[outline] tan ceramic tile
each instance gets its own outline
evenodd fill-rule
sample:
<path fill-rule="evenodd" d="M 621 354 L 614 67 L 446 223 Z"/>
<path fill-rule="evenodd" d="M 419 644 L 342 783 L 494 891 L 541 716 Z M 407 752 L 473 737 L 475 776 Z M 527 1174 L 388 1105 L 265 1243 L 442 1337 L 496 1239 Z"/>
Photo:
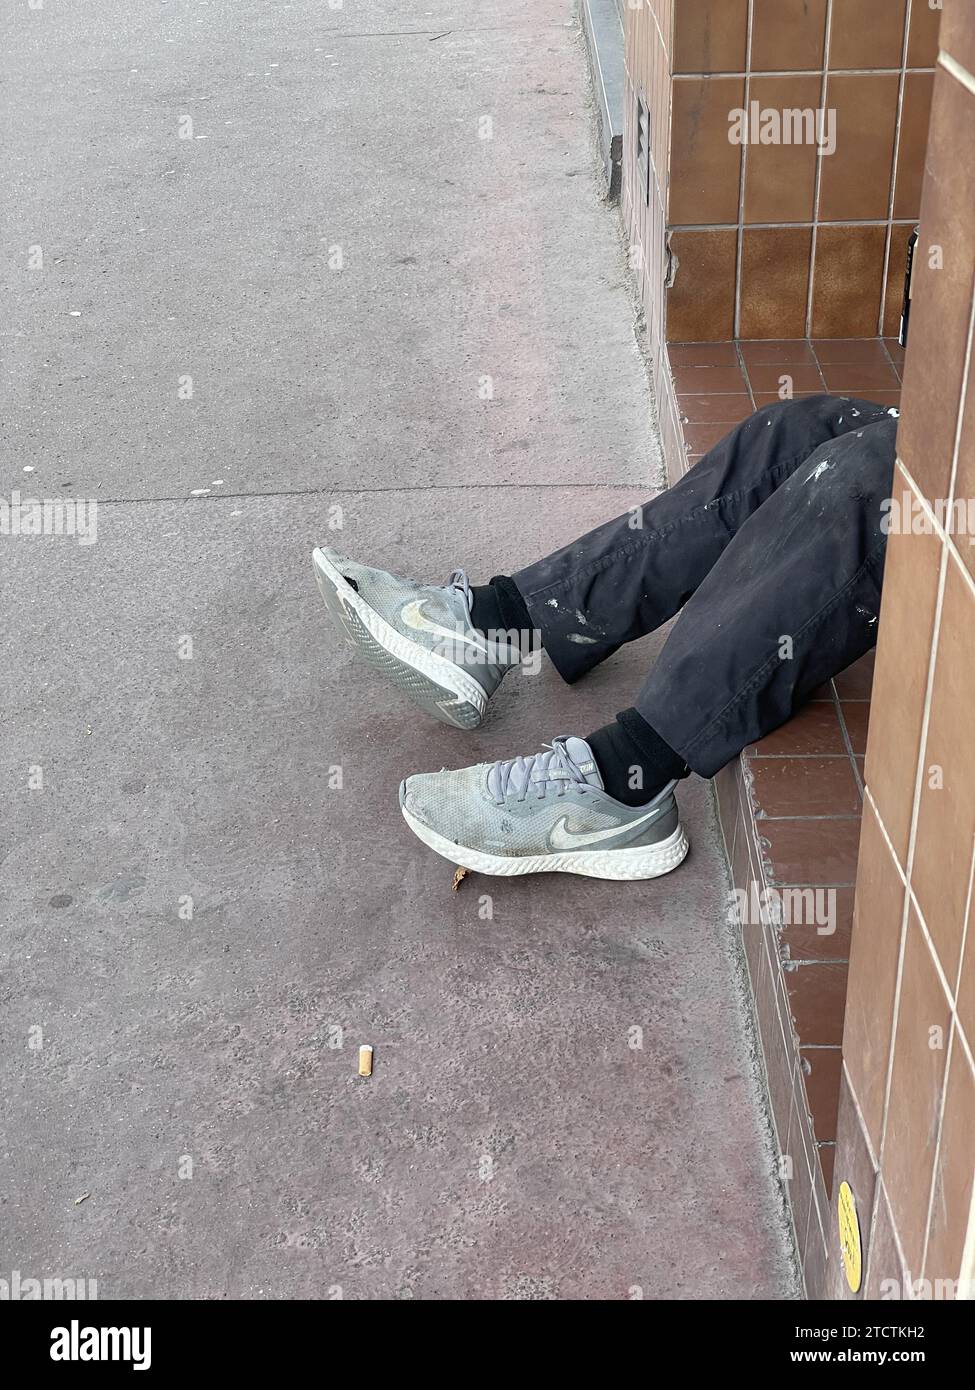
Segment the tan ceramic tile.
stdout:
<path fill-rule="evenodd" d="M 975 75 L 975 11 L 970 4 L 960 3 L 955 2 L 943 16 L 940 41 L 941 47 L 965 68 L 971 74 Z"/>
<path fill-rule="evenodd" d="M 898 219 L 916 219 L 919 215 L 934 79 L 932 72 L 912 72 L 905 75 L 895 186 L 894 217 Z"/>
<path fill-rule="evenodd" d="M 675 9 L 674 73 L 743 72 L 745 61 L 748 3 L 744 0 L 677 0 Z"/>
<path fill-rule="evenodd" d="M 906 864 L 918 756 L 942 547 L 934 536 L 921 534 L 891 535 L 888 541 L 875 665 L 870 733 L 865 768 L 866 784 L 877 803 L 900 862 Z M 892 494 L 902 516 L 907 516 L 907 483 L 897 471 Z"/>
<path fill-rule="evenodd" d="M 911 910 L 906 941 L 893 1054 L 893 1063 L 883 1156 L 883 1174 L 893 1219 L 899 1234 L 906 1265 L 912 1272 L 921 1270 L 934 1152 L 945 1074 L 950 1021 L 950 1009 L 916 916 Z"/>
<path fill-rule="evenodd" d="M 801 336 L 805 330 L 812 231 L 808 228 L 747 228 L 743 234 L 740 303 L 740 334 L 743 339 L 766 339 L 776 332 Z"/>
<path fill-rule="evenodd" d="M 836 1148 L 834 1167 L 833 1197 L 830 1215 L 830 1235 L 834 1243 L 827 1278 L 826 1297 L 851 1301 L 855 1296 L 851 1291 L 845 1277 L 842 1262 L 839 1258 L 837 1192 L 840 1182 L 846 1181 L 852 1191 L 861 1231 L 862 1252 L 865 1266 L 869 1253 L 870 1216 L 872 1211 L 876 1172 L 860 1122 L 854 1098 L 844 1073 L 840 1080 Z"/>
<path fill-rule="evenodd" d="M 975 738 L 965 736 L 971 729 L 972 692 L 975 688 L 975 645 L 969 639 L 975 625 L 975 598 L 955 562 L 948 567 L 923 767 L 912 880 L 912 886 L 949 980 L 954 980 L 958 967 L 975 833 Z"/>
<path fill-rule="evenodd" d="M 754 0 L 751 57 L 753 71 L 794 71 L 822 68 L 824 53 L 826 0 Z"/>
<path fill-rule="evenodd" d="M 835 112 L 835 153 L 822 156 L 819 207 L 819 219 L 826 222 L 885 219 L 888 215 L 899 85 L 899 78 L 892 74 L 831 74 L 827 85 L 826 108 Z"/>
<path fill-rule="evenodd" d="M 924 1278 L 932 1283 L 937 1297 L 937 1281 L 953 1281 L 959 1278 L 965 1236 L 971 1204 L 975 1169 L 975 1075 L 963 1049 L 956 1039 L 950 1059 L 940 1146 L 935 1172 L 934 1196 Z M 947 1295 L 950 1286 L 945 1282 L 940 1285 Z"/>
<path fill-rule="evenodd" d="M 902 911 L 905 891 L 872 809 L 865 803 L 862 824 L 843 1040 L 843 1052 L 853 1087 L 863 1113 L 866 1130 L 875 1153 L 879 1153 L 883 1106 L 894 1006 Z"/>
<path fill-rule="evenodd" d="M 667 335 L 669 340 L 691 342 L 728 340 L 734 336 L 734 307 L 737 234 L 732 228 L 698 231 L 678 231 L 671 234 L 671 246 L 679 262 L 674 284 L 667 294 Z"/>
<path fill-rule="evenodd" d="M 822 226 L 818 229 L 815 255 L 812 335 L 823 338 L 866 337 L 876 334 L 878 328 L 884 275 L 885 226 Z"/>
<path fill-rule="evenodd" d="M 906 0 L 833 0 L 830 42 L 829 65 L 832 69 L 900 68 L 903 47 Z"/>
<path fill-rule="evenodd" d="M 962 431 L 954 492 L 954 502 L 957 510 L 953 509 L 949 529 L 954 537 L 963 563 L 969 572 L 975 575 L 975 355 L 969 367 Z"/>
<path fill-rule="evenodd" d="M 975 254 L 975 160 L 960 158 L 958 151 L 975 147 L 975 95 L 940 68 L 936 77 L 921 215 L 921 234 L 916 261 L 908 348 L 904 372 L 903 416 L 898 447 L 924 494 L 932 499 L 945 498 L 951 465 L 967 344 Z"/>
<path fill-rule="evenodd" d="M 816 149 L 814 143 L 772 144 L 750 143 L 746 150 L 744 216 L 745 223 L 810 222 L 813 216 L 816 168 Z M 763 110 L 806 109 L 815 110 L 820 104 L 821 80 L 818 76 L 754 77 L 750 87 L 750 101 L 757 101 Z"/>
<path fill-rule="evenodd" d="M 729 111 L 743 106 L 744 84 L 740 78 L 681 78 L 673 82 L 668 222 L 673 225 L 737 222 L 742 146 L 729 141 Z"/>
<path fill-rule="evenodd" d="M 907 1297 L 906 1288 L 907 1275 L 897 1247 L 894 1226 L 882 1180 L 873 1223 L 866 1238 L 869 1248 L 869 1258 L 864 1276 L 863 1297 L 866 1301 L 900 1301 Z"/>
<path fill-rule="evenodd" d="M 939 29 L 942 17 L 941 9 L 932 8 L 929 0 L 913 0 L 909 35 L 908 60 L 908 67 L 932 67 L 936 62 L 939 44 Z M 955 0 L 955 9 L 963 8 Z"/>

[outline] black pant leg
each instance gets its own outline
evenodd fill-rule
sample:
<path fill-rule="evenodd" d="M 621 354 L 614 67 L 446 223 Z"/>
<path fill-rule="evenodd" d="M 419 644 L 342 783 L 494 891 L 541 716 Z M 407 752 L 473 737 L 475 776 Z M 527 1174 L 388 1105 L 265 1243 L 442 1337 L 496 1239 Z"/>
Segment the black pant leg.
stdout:
<path fill-rule="evenodd" d="M 696 773 L 710 777 L 746 746 L 784 723 L 821 685 L 875 645 L 887 538 L 883 502 L 892 495 L 897 420 L 887 418 L 822 445 L 743 525 L 684 608 L 635 704 L 639 712 Z"/>
<path fill-rule="evenodd" d="M 658 628 L 689 600 L 743 524 L 823 442 L 889 415 L 885 408 L 858 399 L 824 395 L 774 405 L 753 414 L 713 448 L 675 486 L 512 576 L 551 659 L 565 680 L 574 681 L 622 645 Z"/>

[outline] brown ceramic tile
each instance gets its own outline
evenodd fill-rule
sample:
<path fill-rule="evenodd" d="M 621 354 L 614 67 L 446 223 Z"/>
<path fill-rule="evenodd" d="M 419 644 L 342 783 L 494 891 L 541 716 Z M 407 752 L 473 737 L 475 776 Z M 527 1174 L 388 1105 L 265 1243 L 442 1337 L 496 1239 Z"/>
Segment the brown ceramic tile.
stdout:
<path fill-rule="evenodd" d="M 765 820 L 758 823 L 757 829 L 764 847 L 763 866 L 768 883 L 776 885 L 840 886 L 854 883 L 857 875 L 857 848 L 860 822 L 855 818 Z"/>
<path fill-rule="evenodd" d="M 725 422 L 709 423 L 696 422 L 685 424 L 683 428 L 684 441 L 689 447 L 690 456 L 701 456 L 717 444 L 729 433 L 732 426 Z"/>
<path fill-rule="evenodd" d="M 916 219 L 919 214 L 934 76 L 931 72 L 906 73 L 905 78 L 895 185 L 894 216 L 899 219 Z"/>
<path fill-rule="evenodd" d="M 744 217 L 746 223 L 810 222 L 813 217 L 816 169 L 816 148 L 814 143 L 762 144 L 753 142 L 748 145 L 745 168 Z M 763 110 L 815 110 L 820 106 L 821 80 L 818 76 L 753 77 L 750 87 L 750 101 L 757 101 Z"/>
<path fill-rule="evenodd" d="M 860 1226 L 862 1259 L 865 1268 L 869 1253 L 870 1222 L 876 1179 L 876 1172 L 860 1123 L 855 1101 L 844 1072 L 840 1077 L 836 1146 L 833 1176 L 833 1195 L 830 1232 L 837 1258 L 831 1259 L 827 1280 L 827 1297 L 850 1301 L 857 1297 L 849 1288 L 839 1254 L 837 1203 L 836 1195 L 840 1182 L 845 1181 L 851 1189 Z"/>
<path fill-rule="evenodd" d="M 871 712 L 871 736 L 866 759 L 865 780 L 878 805 L 898 857 L 905 865 L 911 820 L 917 762 L 938 583 L 941 549 L 934 536 L 893 534 L 888 541 Z M 895 474 L 894 499 L 903 499 L 907 486 L 899 472 Z"/>
<path fill-rule="evenodd" d="M 747 384 L 739 367 L 735 366 L 688 366 L 676 367 L 673 371 L 674 380 L 678 394 L 724 394 L 731 393 L 740 394 L 747 390 Z"/>
<path fill-rule="evenodd" d="M 751 47 L 752 71 L 792 71 L 822 68 L 824 52 L 826 0 L 755 0 Z"/>
<path fill-rule="evenodd" d="M 828 390 L 840 394 L 858 395 L 864 398 L 872 399 L 872 392 L 878 390 L 899 390 L 899 379 L 893 366 L 888 360 L 874 365 L 862 364 L 844 364 L 824 367 L 823 372 Z"/>
<path fill-rule="evenodd" d="M 815 339 L 812 344 L 819 362 L 824 369 L 842 365 L 865 365 L 884 366 L 889 362 L 882 340 L 872 337 L 867 339 L 850 338 L 846 339 Z"/>
<path fill-rule="evenodd" d="M 877 333 L 883 284 L 886 231 L 884 226 L 821 226 L 818 231 L 815 258 L 812 332 L 818 338 L 867 337 Z"/>
<path fill-rule="evenodd" d="M 777 393 L 754 393 L 755 405 L 756 410 L 776 404 L 780 404 L 784 398 Z M 794 391 L 790 399 L 801 399 L 822 393 L 824 388 L 820 387 L 819 392 L 813 391 L 806 392 Z"/>
<path fill-rule="evenodd" d="M 846 749 L 835 707 L 828 702 L 812 702 L 803 708 L 785 724 L 745 751 L 748 756 L 796 755 L 822 755 L 845 754 Z"/>
<path fill-rule="evenodd" d="M 869 700 L 871 694 L 875 667 L 875 654 L 872 650 L 834 678 L 834 685 L 841 700 L 849 701 L 856 700 Z"/>
<path fill-rule="evenodd" d="M 818 1048 L 806 1047 L 800 1049 L 800 1064 L 799 1073 L 803 1084 L 817 1142 L 832 1142 L 836 1139 L 841 1065 L 841 1052 L 839 1046 Z"/>
<path fill-rule="evenodd" d="M 970 735 L 972 692 L 975 687 L 975 648 L 969 638 L 975 624 L 975 598 L 954 562 L 948 567 L 925 750 L 912 877 L 912 886 L 948 978 L 954 981 L 958 967 L 975 833 L 975 740 Z"/>
<path fill-rule="evenodd" d="M 853 753 L 861 756 L 866 753 L 871 705 L 868 701 L 841 702 L 841 713 Z"/>
<path fill-rule="evenodd" d="M 869 398 L 871 403 L 890 407 L 900 410 L 901 398 L 902 391 L 872 391 Z"/>
<path fill-rule="evenodd" d="M 864 1276 L 863 1298 L 868 1301 L 900 1301 L 907 1297 L 906 1289 L 907 1277 L 897 1246 L 893 1223 L 882 1181 L 872 1228 L 869 1234 L 870 1256 Z"/>
<path fill-rule="evenodd" d="M 941 21 L 941 9 L 933 9 L 924 0 L 914 0 L 912 7 L 907 58 L 909 67 L 932 67 L 937 59 L 939 40 L 939 28 Z M 955 9 L 963 8 L 956 4 Z"/>
<path fill-rule="evenodd" d="M 945 1076 L 950 1020 L 949 1006 L 914 910 L 910 910 L 894 1046 L 883 1165 L 884 1181 L 907 1267 L 912 1271 L 921 1269 L 934 1153 Z"/>
<path fill-rule="evenodd" d="M 670 343 L 667 349 L 671 367 L 688 366 L 738 366 L 738 357 L 735 342 L 712 343 Z"/>
<path fill-rule="evenodd" d="M 836 132 L 836 152 L 822 157 L 819 208 L 820 221 L 866 220 L 886 218 L 888 213 L 899 83 L 899 78 L 893 74 L 842 75 L 832 74 L 827 84 L 826 109 L 835 110 Z"/>
<path fill-rule="evenodd" d="M 892 225 L 885 295 L 883 325 L 884 333 L 893 336 L 883 339 L 894 362 L 902 374 L 904 350 L 895 339 L 899 335 L 905 284 L 908 240 L 913 229 L 913 223 Z"/>
<path fill-rule="evenodd" d="M 825 389 L 819 368 L 814 365 L 800 363 L 787 365 L 780 362 L 774 365 L 751 365 L 748 369 L 749 383 L 754 391 L 765 393 L 778 393 L 785 383 L 793 396 L 797 393 L 822 393 Z"/>
<path fill-rule="evenodd" d="M 815 365 L 815 357 L 807 340 L 801 338 L 785 340 L 776 339 L 742 342 L 740 346 L 741 354 L 749 370 L 754 366 L 788 364 L 802 364 Z"/>
<path fill-rule="evenodd" d="M 681 0 L 676 7 L 674 41 L 674 73 L 739 72 L 744 71 L 747 29 L 747 0 L 725 0 L 718 5 L 712 0 Z"/>
<path fill-rule="evenodd" d="M 832 69 L 900 68 L 903 47 L 906 0 L 834 0 L 831 27 L 829 65 Z"/>
<path fill-rule="evenodd" d="M 737 250 L 737 232 L 731 228 L 696 231 L 675 231 L 670 238 L 671 248 L 679 263 L 674 284 L 667 294 L 667 334 L 669 339 L 684 342 L 723 341 L 734 336 L 735 273 Z"/>
<path fill-rule="evenodd" d="M 975 96 L 941 68 L 937 71 L 921 217 L 921 236 L 916 259 L 908 351 L 904 371 L 904 413 L 898 437 L 898 450 L 924 494 L 933 500 L 947 496 L 967 342 L 973 268 L 975 264 L 975 221 L 970 214 L 975 202 L 975 160 L 959 158 L 959 150 L 975 146 Z M 940 269 L 931 266 L 932 247 L 942 247 Z"/>
<path fill-rule="evenodd" d="M 860 797 L 849 759 L 845 757 L 828 758 L 755 758 L 749 760 L 750 794 L 754 812 L 759 818 L 772 817 L 858 815 L 860 811 Z"/>
<path fill-rule="evenodd" d="M 679 397 L 679 408 L 684 419 L 691 423 L 726 423 L 726 434 L 732 425 L 744 419 L 754 411 L 750 396 L 727 393 L 711 395 L 688 395 Z"/>
<path fill-rule="evenodd" d="M 843 1050 L 853 1089 L 859 1101 L 873 1152 L 879 1154 L 883 1105 L 890 1044 L 905 889 L 871 807 L 865 803 L 862 824 L 843 1043 Z"/>
<path fill-rule="evenodd" d="M 972 1198 L 975 1145 L 975 1076 L 962 1048 L 956 1038 L 950 1059 L 940 1147 L 935 1173 L 935 1186 L 928 1246 L 923 1278 L 932 1282 L 958 1279 L 961 1269 L 963 1248 Z"/>
<path fill-rule="evenodd" d="M 805 328 L 812 233 L 811 228 L 747 228 L 743 234 L 739 320 L 741 337 L 766 339 L 775 331 L 801 335 Z"/>
<path fill-rule="evenodd" d="M 941 47 L 961 64 L 971 74 L 975 74 L 975 13 L 970 6 L 956 1 L 942 18 L 940 42 Z"/>
<path fill-rule="evenodd" d="M 737 222 L 738 214 L 742 146 L 729 141 L 728 111 L 743 106 L 744 82 L 739 78 L 681 78 L 674 80 L 672 94 L 672 123 L 668 220 L 671 225 Z"/>
<path fill-rule="evenodd" d="M 776 931 L 780 957 L 791 962 L 832 960 L 849 961 L 854 894 L 853 888 L 822 889 L 823 897 L 813 899 L 811 910 L 791 914 L 802 919 L 780 927 Z"/>
<path fill-rule="evenodd" d="M 845 963 L 823 962 L 797 965 L 783 973 L 796 1033 L 803 1044 L 825 1046 L 841 1044 L 847 985 L 847 967 Z"/>

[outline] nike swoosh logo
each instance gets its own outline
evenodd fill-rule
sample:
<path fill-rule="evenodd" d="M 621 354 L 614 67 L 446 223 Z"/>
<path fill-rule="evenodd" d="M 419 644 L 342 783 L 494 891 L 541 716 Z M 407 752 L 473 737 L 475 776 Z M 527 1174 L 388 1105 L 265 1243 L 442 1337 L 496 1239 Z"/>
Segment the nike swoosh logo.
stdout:
<path fill-rule="evenodd" d="M 457 629 L 447 629 L 425 615 L 422 608 L 426 600 L 421 599 L 408 602 L 400 611 L 400 616 L 405 625 L 414 631 L 430 633 L 449 640 L 453 643 L 477 649 L 486 656 L 490 655 L 488 647 L 481 641 L 473 631 L 465 633 Z"/>
<path fill-rule="evenodd" d="M 657 816 L 662 808 L 659 807 L 636 820 L 596 832 L 580 833 L 569 831 L 567 827 L 567 817 L 563 817 L 553 828 L 550 835 L 550 844 L 553 849 L 564 850 L 591 845 L 606 841 L 651 821 Z"/>

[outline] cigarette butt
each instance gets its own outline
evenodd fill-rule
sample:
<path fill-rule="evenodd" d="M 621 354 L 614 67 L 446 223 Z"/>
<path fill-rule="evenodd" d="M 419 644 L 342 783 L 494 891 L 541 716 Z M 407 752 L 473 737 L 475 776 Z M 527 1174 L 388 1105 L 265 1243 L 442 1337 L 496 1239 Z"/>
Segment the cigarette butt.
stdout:
<path fill-rule="evenodd" d="M 359 1047 L 358 1058 L 358 1075 L 366 1077 L 371 1076 L 373 1067 L 373 1047 L 370 1045 L 363 1045 Z"/>

